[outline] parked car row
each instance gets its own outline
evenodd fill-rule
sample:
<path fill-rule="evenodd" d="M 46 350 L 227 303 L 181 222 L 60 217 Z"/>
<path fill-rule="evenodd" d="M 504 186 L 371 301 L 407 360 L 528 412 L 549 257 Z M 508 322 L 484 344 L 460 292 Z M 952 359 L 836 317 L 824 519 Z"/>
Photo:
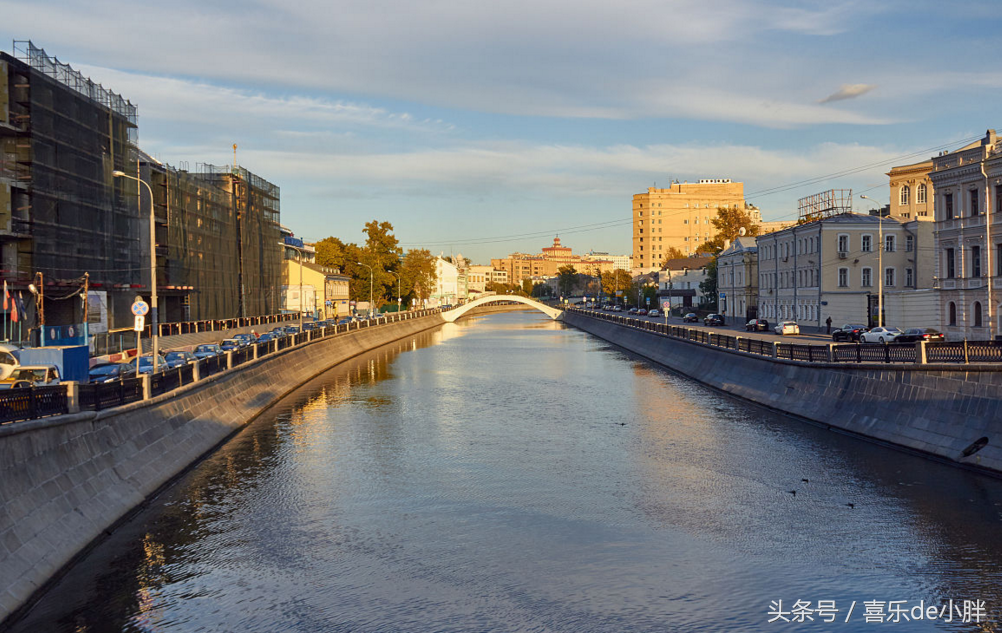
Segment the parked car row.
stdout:
<path fill-rule="evenodd" d="M 936 342 L 945 340 L 945 335 L 937 329 L 931 328 L 910 328 L 903 331 L 896 327 L 886 326 L 870 328 L 862 324 L 846 324 L 832 332 L 832 338 L 834 342 L 852 342 L 886 344 L 891 343 L 913 343 L 921 341 Z"/>

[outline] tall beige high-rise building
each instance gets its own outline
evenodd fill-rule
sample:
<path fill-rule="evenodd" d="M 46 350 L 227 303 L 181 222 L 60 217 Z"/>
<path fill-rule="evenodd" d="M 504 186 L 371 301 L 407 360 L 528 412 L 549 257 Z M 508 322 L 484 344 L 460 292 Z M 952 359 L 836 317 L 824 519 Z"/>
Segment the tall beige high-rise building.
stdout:
<path fill-rule="evenodd" d="M 710 220 L 716 216 L 718 207 L 742 208 L 753 214 L 753 221 L 762 221 L 758 210 L 750 207 L 746 208 L 743 191 L 743 183 L 732 182 L 728 179 L 705 179 L 695 183 L 674 183 L 667 189 L 649 188 L 647 193 L 633 195 L 633 264 L 635 268 L 646 269 L 659 267 L 670 247 L 677 247 L 685 256 L 694 253 L 699 245 L 713 238 L 717 234 Z"/>

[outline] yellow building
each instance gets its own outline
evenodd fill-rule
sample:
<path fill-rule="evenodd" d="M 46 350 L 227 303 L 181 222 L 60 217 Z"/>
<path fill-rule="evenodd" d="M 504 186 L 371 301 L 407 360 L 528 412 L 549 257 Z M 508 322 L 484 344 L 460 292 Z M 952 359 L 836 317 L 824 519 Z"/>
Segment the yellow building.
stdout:
<path fill-rule="evenodd" d="M 554 241 L 552 246 L 541 248 L 542 253 L 534 255 L 521 253 L 512 253 L 506 258 L 490 260 L 493 269 L 506 271 L 510 283 L 520 283 L 525 279 L 536 277 L 546 278 L 556 276 L 560 267 L 571 264 L 578 273 L 594 274 L 613 270 L 615 266 L 613 260 L 589 259 L 579 255 L 574 255 L 571 248 L 562 245 L 558 236 Z"/>
<path fill-rule="evenodd" d="M 695 252 L 699 245 L 715 237 L 716 231 L 710 221 L 716 216 L 718 207 L 725 207 L 747 209 L 757 223 L 761 221 L 760 213 L 753 207 L 746 207 L 743 192 L 743 183 L 732 182 L 728 179 L 701 180 L 697 183 L 673 183 L 669 189 L 649 188 L 647 193 L 633 195 L 633 264 L 635 268 L 647 269 L 660 267 L 668 250 L 672 247 L 679 249 L 685 256 Z"/>
<path fill-rule="evenodd" d="M 893 167 L 887 174 L 890 180 L 890 215 L 910 219 L 933 221 L 934 189 L 929 173 L 934 168 L 932 159 L 915 164 Z"/>
<path fill-rule="evenodd" d="M 308 261 L 300 262 L 296 259 L 285 258 L 282 263 L 282 290 L 281 305 L 283 312 L 302 313 L 307 316 L 311 315 L 319 319 L 340 317 L 350 315 L 349 298 L 349 277 L 342 275 L 334 268 L 320 266 Z"/>

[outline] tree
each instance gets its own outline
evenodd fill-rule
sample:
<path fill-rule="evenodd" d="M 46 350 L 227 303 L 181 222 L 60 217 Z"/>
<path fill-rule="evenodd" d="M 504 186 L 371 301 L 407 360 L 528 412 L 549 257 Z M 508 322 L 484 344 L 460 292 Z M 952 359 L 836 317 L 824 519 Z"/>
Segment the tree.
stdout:
<path fill-rule="evenodd" d="M 415 301 L 419 304 L 430 297 L 437 281 L 437 269 L 434 257 L 428 249 L 410 249 L 404 256 L 400 263 L 399 271 L 404 299 L 405 303 L 412 305 Z"/>
<path fill-rule="evenodd" d="M 558 268 L 558 280 L 557 282 L 560 293 L 564 298 L 571 296 L 574 289 L 577 274 L 573 265 L 565 265 Z"/>
<path fill-rule="evenodd" d="M 718 282 L 717 259 L 715 256 L 706 267 L 706 277 L 704 281 L 700 282 L 700 290 L 703 297 L 703 308 L 715 311 L 719 308 L 717 307 L 718 295 Z"/>
<path fill-rule="evenodd" d="M 522 281 L 521 285 L 518 290 L 518 294 L 520 294 L 527 297 L 531 296 L 532 291 L 533 287 L 533 282 L 527 278 Z"/>
<path fill-rule="evenodd" d="M 667 250 L 664 254 L 664 261 L 675 259 L 681 259 L 686 257 L 684 253 L 677 247 L 671 246 Z"/>
<path fill-rule="evenodd" d="M 369 309 L 378 309 L 388 297 L 396 297 L 397 279 L 389 270 L 395 272 L 399 269 L 401 252 L 396 237 L 392 235 L 393 227 L 389 222 L 380 222 L 373 220 L 365 224 L 364 231 L 368 237 L 357 261 L 372 268 L 373 300 L 376 305 Z M 352 282 L 357 298 L 368 297 L 369 269 L 361 266 L 361 274 Z"/>
<path fill-rule="evenodd" d="M 611 297 L 617 297 L 616 292 L 620 291 L 624 292 L 629 291 L 632 287 L 632 277 L 628 270 L 617 269 L 616 270 L 604 272 L 601 276 L 603 293 Z"/>
<path fill-rule="evenodd" d="M 750 215 L 740 208 L 718 207 L 716 217 L 712 219 L 711 223 L 716 230 L 716 235 L 713 239 L 703 243 L 697 248 L 697 252 L 712 254 L 720 253 L 724 248 L 725 242 L 732 242 L 739 237 L 742 228 L 745 228 L 745 235 L 754 236 L 759 234 L 759 225 L 753 221 Z"/>
<path fill-rule="evenodd" d="M 328 267 L 332 267 L 342 271 L 345 270 L 346 244 L 339 239 L 334 237 L 327 237 L 315 243 L 316 257 L 316 263 L 321 266 Z"/>

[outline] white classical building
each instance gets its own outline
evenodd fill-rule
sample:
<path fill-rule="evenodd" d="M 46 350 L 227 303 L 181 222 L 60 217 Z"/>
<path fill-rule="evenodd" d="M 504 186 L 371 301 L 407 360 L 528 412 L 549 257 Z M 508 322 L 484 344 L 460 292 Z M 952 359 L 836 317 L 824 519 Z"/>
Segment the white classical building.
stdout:
<path fill-rule="evenodd" d="M 428 307 L 436 307 L 442 305 L 456 305 L 461 300 L 465 300 L 467 296 L 466 273 L 453 263 L 440 256 L 436 258 L 436 272 L 437 276 L 435 288 L 429 299 Z"/>
<path fill-rule="evenodd" d="M 929 175 L 935 189 L 935 206 L 936 245 L 933 259 L 937 265 L 937 271 L 942 327 L 949 340 L 967 339 L 982 340 L 992 339 L 1002 331 L 1002 308 L 997 290 L 1002 277 L 1002 226 L 998 212 L 1002 205 L 1002 145 L 994 130 L 988 130 L 984 138 L 957 151 L 942 154 L 932 159 L 932 170 Z"/>
<path fill-rule="evenodd" d="M 758 251 L 756 237 L 742 236 L 737 238 L 720 253 L 717 258 L 718 312 L 726 316 L 729 323 L 740 323 L 758 316 Z"/>

